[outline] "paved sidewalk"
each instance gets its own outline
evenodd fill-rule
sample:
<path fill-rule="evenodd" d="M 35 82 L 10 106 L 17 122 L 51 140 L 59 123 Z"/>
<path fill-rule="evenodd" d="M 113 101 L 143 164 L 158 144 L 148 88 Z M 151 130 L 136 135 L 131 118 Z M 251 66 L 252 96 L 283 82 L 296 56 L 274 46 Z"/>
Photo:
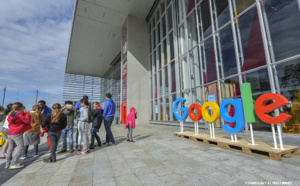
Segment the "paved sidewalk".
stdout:
<path fill-rule="evenodd" d="M 115 146 L 96 148 L 88 155 L 77 156 L 75 152 L 71 154 L 62 154 L 57 157 L 58 162 L 53 164 L 47 164 L 42 161 L 43 158 L 49 157 L 49 151 L 45 146 L 45 138 L 42 138 L 41 155 L 38 159 L 28 158 L 25 162 L 26 168 L 19 170 L 4 170 L 4 161 L 0 160 L 0 184 L 5 186 L 12 185 L 32 186 L 37 185 L 103 185 L 107 186 L 112 185 L 201 185 L 209 186 L 218 185 L 244 185 L 250 182 L 257 182 L 255 183 L 278 181 L 285 181 L 294 185 L 300 185 L 299 173 L 300 171 L 300 155 L 289 158 L 284 158 L 280 161 L 271 160 L 200 143 L 173 137 L 173 132 L 178 132 L 180 127 L 149 124 L 143 125 L 138 125 L 133 134 L 135 143 L 126 142 L 126 137 L 127 130 L 124 129 L 124 125 L 113 125 L 112 129 L 116 140 L 117 145 Z M 284 135 L 284 142 L 291 145 L 300 144 L 300 136 L 294 135 Z M 265 142 L 272 141 L 272 133 L 255 133 L 256 140 Z M 216 134 L 231 137 L 222 130 L 216 129 Z M 238 136 L 246 139 L 250 139 L 250 134 L 243 133 Z M 102 126 L 100 134 L 102 140 L 105 139 L 104 127 Z M 209 133 L 209 130 L 199 130 L 199 132 Z M 193 128 L 184 128 L 188 131 L 193 131 Z"/>

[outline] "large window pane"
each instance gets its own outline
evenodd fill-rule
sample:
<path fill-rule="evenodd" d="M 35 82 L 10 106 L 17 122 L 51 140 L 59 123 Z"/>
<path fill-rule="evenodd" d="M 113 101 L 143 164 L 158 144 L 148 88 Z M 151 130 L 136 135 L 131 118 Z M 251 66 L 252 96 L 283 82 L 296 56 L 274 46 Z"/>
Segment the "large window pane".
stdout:
<path fill-rule="evenodd" d="M 260 27 L 258 15 L 256 7 L 253 7 L 248 11 L 237 19 L 235 20 L 235 24 L 237 32 L 237 38 L 238 40 L 241 65 L 241 68 L 243 72 L 251 69 L 265 65 L 266 65 L 266 60 L 264 50 Z"/>
<path fill-rule="evenodd" d="M 199 19 L 200 40 L 202 40 L 208 36 L 212 33 L 212 29 L 211 20 L 210 11 L 209 0 L 203 0 L 200 4 L 198 8 L 198 17 L 199 15 L 198 21 Z"/>
<path fill-rule="evenodd" d="M 181 78 L 182 88 L 183 90 L 189 88 L 190 77 L 189 74 L 189 69 L 188 62 L 186 56 L 185 56 L 180 60 L 181 62 L 181 76 L 182 80 Z"/>
<path fill-rule="evenodd" d="M 175 66 L 175 62 L 172 62 L 171 65 L 171 78 L 170 76 L 171 80 L 171 86 L 170 84 L 171 88 L 171 92 L 173 92 L 171 93 L 176 92 L 176 79 Z"/>
<path fill-rule="evenodd" d="M 160 107 L 159 105 L 160 113 L 160 120 L 164 120 L 164 109 L 163 104 L 163 100 L 161 97 L 160 102 Z"/>
<path fill-rule="evenodd" d="M 221 63 L 220 73 L 220 77 L 224 78 L 224 77 L 232 75 L 237 74 L 237 66 L 235 53 L 235 49 L 233 39 L 232 30 L 231 25 L 228 25 L 216 34 L 216 38 L 218 49 L 219 56 L 219 60 Z"/>
<path fill-rule="evenodd" d="M 217 80 L 217 75 L 215 57 L 214 46 L 212 37 L 208 39 L 205 42 L 201 44 L 202 55 L 203 63 L 203 73 L 204 83 L 206 83 Z"/>
<path fill-rule="evenodd" d="M 178 15 L 177 18 L 179 24 L 183 19 L 184 17 L 184 0 L 178 0 L 177 3 L 177 7 L 178 11 L 177 9 L 178 14 L 176 15 Z"/>
<path fill-rule="evenodd" d="M 163 49 L 163 57 L 164 55 L 163 60 L 163 65 L 165 66 L 168 62 L 167 47 L 166 39 L 164 39 L 164 41 L 162 43 L 164 48 Z"/>
<path fill-rule="evenodd" d="M 197 45 L 198 41 L 197 31 L 196 20 L 195 11 L 193 11 L 187 18 L 187 23 L 188 39 L 188 49 L 190 49 L 194 46 Z"/>
<path fill-rule="evenodd" d="M 164 14 L 161 20 L 162 26 L 162 35 L 163 33 L 162 37 L 163 39 L 166 35 L 166 23 L 165 16 Z"/>
<path fill-rule="evenodd" d="M 192 87 L 190 88 L 196 87 L 201 85 L 201 78 L 200 63 L 199 56 L 198 47 L 195 47 L 194 49 L 189 52 L 190 67 L 191 77 L 191 81 Z"/>
<path fill-rule="evenodd" d="M 230 14 L 228 2 L 227 0 L 213 0 L 212 2 L 214 13 L 214 23 L 216 27 L 216 30 L 223 26 L 225 23 L 229 22 L 230 18 Z"/>
<path fill-rule="evenodd" d="M 160 70 L 162 65 L 161 58 L 161 53 L 162 53 L 161 49 L 161 45 L 159 45 L 157 50 L 158 54 L 158 60 L 157 61 L 158 65 L 157 63 L 158 69 L 159 70 Z"/>
<path fill-rule="evenodd" d="M 292 116 L 292 117 L 289 121 L 285 123 L 283 128 L 283 132 L 288 133 L 294 133 L 299 134 L 300 132 L 300 78 L 299 80 L 300 74 L 300 59 L 297 59 L 292 61 L 285 63 L 277 65 L 274 69 L 274 75 L 276 74 L 278 75 L 274 77 L 276 83 L 275 83 L 280 89 L 278 93 L 284 96 L 289 100 L 291 104 L 285 106 L 280 109 L 280 112 L 286 113 Z"/>
<path fill-rule="evenodd" d="M 163 71 L 159 71 L 159 85 L 160 89 L 159 92 L 160 92 L 159 96 L 162 97 L 163 95 L 163 82 L 162 77 L 163 79 L 162 72 Z"/>
<path fill-rule="evenodd" d="M 195 5 L 194 0 L 185 0 L 186 15 L 187 15 L 194 9 Z"/>
<path fill-rule="evenodd" d="M 176 100 L 177 98 L 176 93 L 174 94 L 172 94 L 172 106 L 173 104 Z M 177 120 L 173 113 L 174 111 L 173 112 L 173 107 L 171 107 L 172 117 L 173 115 L 173 121 L 177 121 Z"/>
<path fill-rule="evenodd" d="M 271 41 L 273 50 L 271 54 L 276 61 L 280 60 L 296 55 L 300 55 L 300 12 L 300 5 L 298 5 L 296 0 L 264 0 L 262 4 L 263 8 L 262 8 L 266 24 L 266 28 L 267 34 L 270 34 Z"/>
<path fill-rule="evenodd" d="M 170 59 L 171 61 L 174 57 L 174 43 L 173 36 L 173 32 L 174 31 L 170 32 L 169 37 L 170 51 Z"/>

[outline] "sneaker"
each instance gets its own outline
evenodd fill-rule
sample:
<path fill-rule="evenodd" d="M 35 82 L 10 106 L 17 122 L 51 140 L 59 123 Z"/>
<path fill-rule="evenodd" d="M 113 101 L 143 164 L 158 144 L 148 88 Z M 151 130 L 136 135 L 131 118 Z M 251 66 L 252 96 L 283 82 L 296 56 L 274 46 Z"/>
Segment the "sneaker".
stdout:
<path fill-rule="evenodd" d="M 8 169 L 10 166 L 10 164 L 6 164 L 5 168 Z"/>
<path fill-rule="evenodd" d="M 83 155 L 83 152 L 79 152 L 79 153 L 76 154 L 78 155 Z"/>
<path fill-rule="evenodd" d="M 25 165 L 15 164 L 17 165 L 12 165 L 8 168 L 11 169 L 17 169 L 25 167 L 23 166 Z"/>
<path fill-rule="evenodd" d="M 130 140 L 130 142 L 135 142 L 132 140 Z"/>
<path fill-rule="evenodd" d="M 82 154 L 86 155 L 90 153 L 90 151 L 88 150 L 82 153 Z"/>
<path fill-rule="evenodd" d="M 127 141 L 131 141 L 128 139 L 127 137 Z"/>
<path fill-rule="evenodd" d="M 108 146 L 115 146 L 115 143 L 111 142 L 106 145 Z"/>
<path fill-rule="evenodd" d="M 2 156 L 0 156 L 0 159 L 5 159 L 7 157 L 4 155 Z"/>
<path fill-rule="evenodd" d="M 39 156 L 37 155 L 39 154 L 34 153 L 34 157 L 33 155 L 34 158 Z"/>
<path fill-rule="evenodd" d="M 81 147 L 83 146 L 79 145 L 78 146 L 77 150 L 80 151 L 81 151 Z"/>
<path fill-rule="evenodd" d="M 67 152 L 67 150 L 62 148 L 58 153 L 58 154 L 61 153 Z"/>
<path fill-rule="evenodd" d="M 104 145 L 108 144 L 108 142 L 103 142 L 105 143 L 101 143 Z"/>
<path fill-rule="evenodd" d="M 74 151 L 71 147 L 69 150 L 69 153 L 73 153 Z"/>
<path fill-rule="evenodd" d="M 24 155 L 19 158 L 23 160 L 27 158 L 27 155 Z"/>

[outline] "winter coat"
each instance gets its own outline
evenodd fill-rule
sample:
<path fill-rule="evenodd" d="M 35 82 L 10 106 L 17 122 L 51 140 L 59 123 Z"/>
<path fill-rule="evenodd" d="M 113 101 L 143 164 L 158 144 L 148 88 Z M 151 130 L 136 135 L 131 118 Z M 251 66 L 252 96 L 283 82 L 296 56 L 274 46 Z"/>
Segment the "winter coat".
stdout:
<path fill-rule="evenodd" d="M 102 116 L 104 111 L 102 107 L 98 107 L 95 109 L 93 109 L 92 114 L 94 119 L 93 122 L 92 128 L 99 129 L 100 129 L 102 122 L 103 117 Z"/>
<path fill-rule="evenodd" d="M 41 121 L 45 119 L 44 115 L 41 112 L 39 115 L 39 120 L 36 120 L 36 116 L 34 115 L 36 115 L 34 112 L 30 114 L 31 116 L 31 126 L 33 128 L 25 132 L 28 133 L 40 133 L 40 131 Z"/>
<path fill-rule="evenodd" d="M 9 130 L 8 135 L 14 135 L 21 134 L 28 130 L 32 128 L 31 125 L 31 115 L 26 113 L 22 111 L 15 113 L 14 117 L 13 117 L 9 115 L 7 121 L 8 119 L 9 125 Z"/>
<path fill-rule="evenodd" d="M 67 125 L 67 118 L 65 114 L 61 113 L 59 122 L 57 123 L 51 123 L 51 114 L 48 114 L 41 124 L 42 128 L 47 127 L 48 131 L 52 132 L 56 132 L 64 129 Z"/>
<path fill-rule="evenodd" d="M 126 122 L 125 128 L 129 127 L 127 126 L 135 128 L 135 108 L 133 107 L 130 108 L 130 113 L 128 115 Z"/>
<path fill-rule="evenodd" d="M 103 118 L 112 117 L 115 115 L 115 104 L 111 98 L 110 98 L 106 100 L 104 107 Z"/>

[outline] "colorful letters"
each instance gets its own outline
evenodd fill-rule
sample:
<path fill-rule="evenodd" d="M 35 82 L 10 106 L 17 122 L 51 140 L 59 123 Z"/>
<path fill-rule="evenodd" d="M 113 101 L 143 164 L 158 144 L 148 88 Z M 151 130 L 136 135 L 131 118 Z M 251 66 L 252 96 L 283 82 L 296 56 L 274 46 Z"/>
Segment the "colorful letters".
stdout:
<path fill-rule="evenodd" d="M 253 102 L 250 84 L 246 83 L 241 85 L 242 91 L 243 100 L 239 98 L 235 99 L 226 99 L 221 103 L 220 108 L 216 103 L 212 102 L 205 102 L 202 108 L 200 104 L 192 104 L 189 108 L 187 107 L 180 108 L 179 110 L 183 112 L 182 117 L 178 112 L 178 106 L 181 101 L 183 103 L 187 100 L 184 98 L 178 98 L 173 104 L 173 109 L 174 115 L 178 121 L 186 120 L 188 115 L 192 121 L 198 121 L 202 119 L 202 117 L 209 122 L 213 122 L 218 120 L 220 116 L 227 122 L 236 122 L 236 126 L 233 128 L 228 125 L 229 124 L 224 124 L 222 127 L 225 131 L 231 134 L 235 134 L 241 132 L 245 127 L 245 117 L 247 122 L 255 122 L 256 118 L 254 112 L 254 110 L 259 119 L 266 123 L 271 124 L 277 124 L 285 122 L 289 120 L 292 116 L 285 113 L 282 113 L 275 117 L 270 116 L 269 113 L 289 103 L 289 102 L 284 96 L 277 94 L 271 93 L 263 94 L 257 99 L 253 109 Z M 231 103 L 235 110 L 235 115 L 231 117 L 228 113 L 228 107 Z M 266 105 L 269 100 L 274 100 L 274 102 L 268 105 Z M 209 115 L 209 110 L 210 106 L 212 109 L 212 116 Z M 197 112 L 196 116 L 194 112 L 196 108 Z"/>

